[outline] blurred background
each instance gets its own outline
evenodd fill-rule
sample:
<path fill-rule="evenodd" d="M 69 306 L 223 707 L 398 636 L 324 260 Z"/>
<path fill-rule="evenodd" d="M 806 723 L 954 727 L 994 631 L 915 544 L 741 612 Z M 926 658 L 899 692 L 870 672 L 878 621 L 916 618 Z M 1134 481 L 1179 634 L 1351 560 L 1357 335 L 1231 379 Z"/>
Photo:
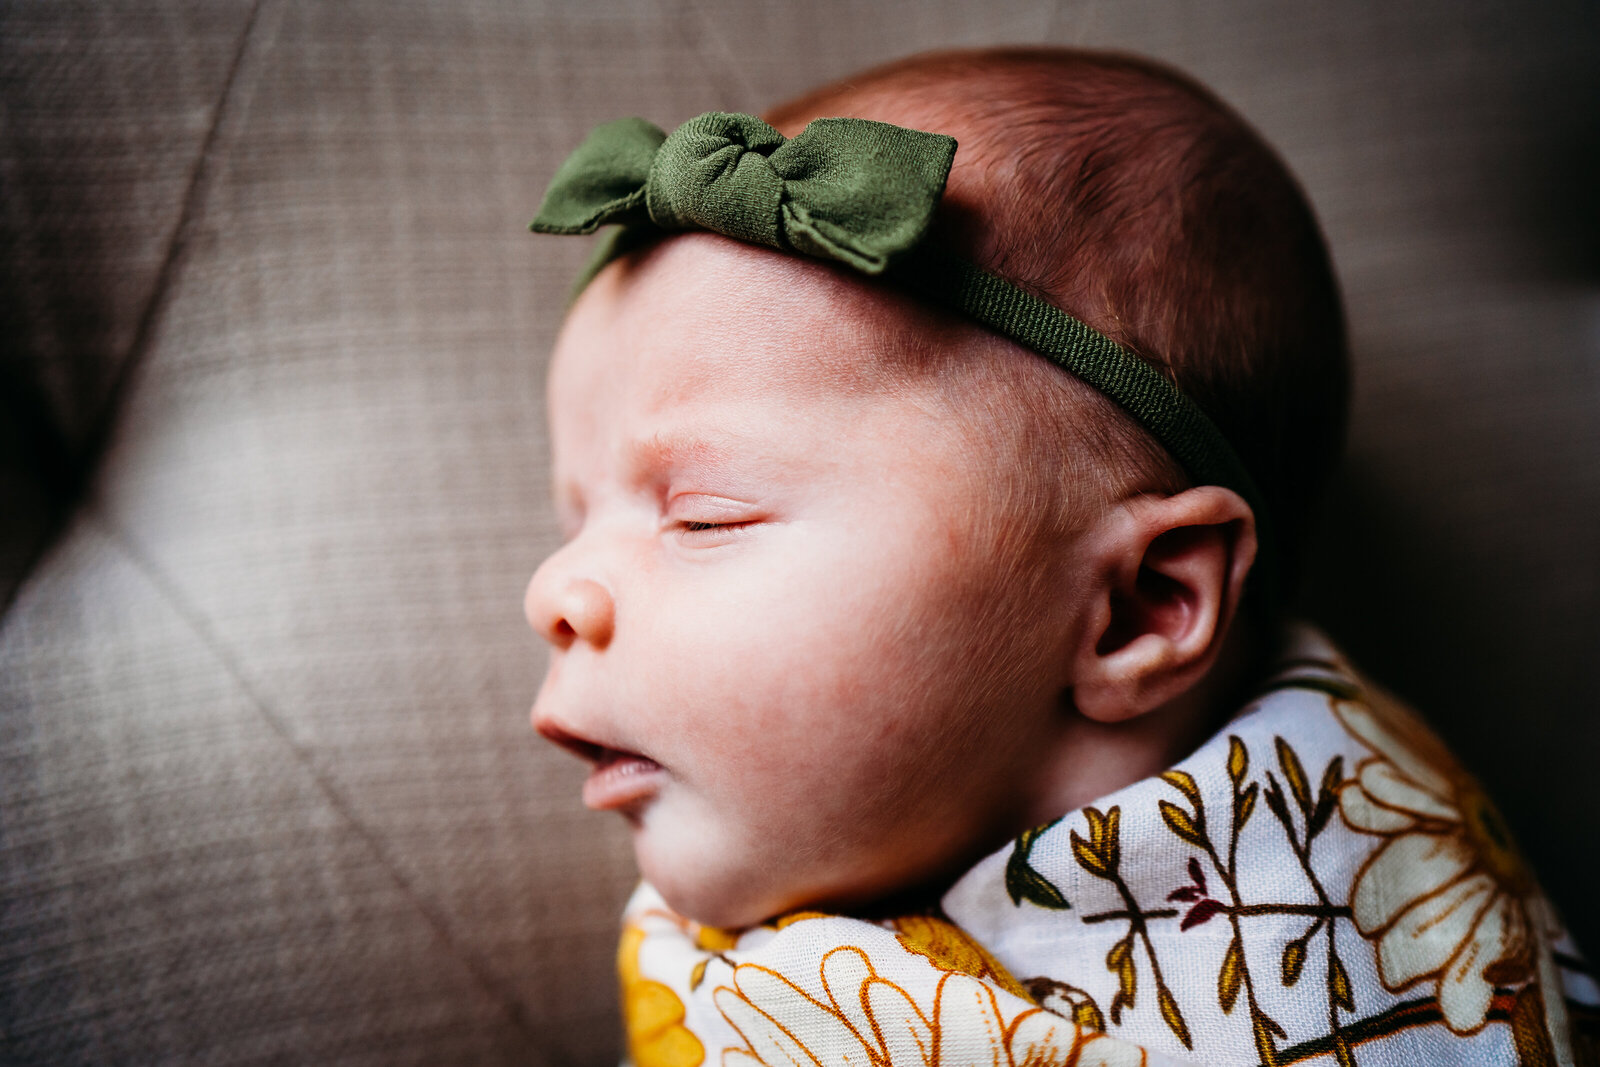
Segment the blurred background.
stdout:
<path fill-rule="evenodd" d="M 595 122 L 636 113 L 668 127 L 706 109 L 754 110 L 867 65 L 932 47 L 1044 42 L 1128 49 L 1176 63 L 1216 89 L 1277 145 L 1319 209 L 1345 289 L 1357 372 L 1350 461 L 1334 497 L 1305 606 L 1372 673 L 1424 710 L 1496 795 L 1582 943 L 1596 952 L 1600 830 L 1600 283 L 1600 4 L 1447 2 L 858 2 L 419 0 L 0 1 L 0 975 L 0 1062 L 607 1064 L 619 1055 L 611 960 L 616 914 L 634 876 L 621 824 L 580 808 L 581 766 L 532 737 L 526 717 L 545 659 L 519 613 L 523 583 L 557 538 L 546 497 L 541 374 L 583 243 L 534 238 L 523 229 L 557 163 Z"/>

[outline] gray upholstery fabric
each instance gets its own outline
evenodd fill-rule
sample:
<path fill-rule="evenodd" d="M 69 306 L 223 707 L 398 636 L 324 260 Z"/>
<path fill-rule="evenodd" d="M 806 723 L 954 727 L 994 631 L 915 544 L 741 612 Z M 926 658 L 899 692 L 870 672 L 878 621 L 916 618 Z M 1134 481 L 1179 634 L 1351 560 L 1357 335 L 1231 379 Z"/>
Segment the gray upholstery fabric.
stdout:
<path fill-rule="evenodd" d="M 0 484 L 8 506 L 0 511 L 0 599 L 8 600 L 43 539 L 69 508 L 96 451 L 112 394 L 142 335 L 192 178 L 251 10 L 244 2 L 165 7 L 37 4 L 0 4 L 0 260 L 0 414 Z"/>
<path fill-rule="evenodd" d="M 6 1062 L 251 1062 L 271 1058 L 297 1059 L 309 1048 L 376 1063 L 424 1051 L 448 1059 L 515 1059 L 525 1041 L 508 1022 L 510 992 L 484 981 L 395 866 L 400 845 L 364 827 L 324 767 L 286 736 L 283 724 L 153 567 L 94 519 L 77 526 L 41 581 L 31 584 L 10 625 L 29 632 L 27 655 L 6 662 L 4 744 L 32 757 L 7 759 Z"/>
<path fill-rule="evenodd" d="M 1342 4 L 1311 11 L 1251 0 L 1197 7 L 1172 3 L 634 3 L 149 1 L 0 5 L 0 253 L 5 256 L 0 591 L 26 577 L 0 626 L 0 1062 L 610 1062 L 618 1052 L 611 960 L 615 915 L 634 875 L 621 827 L 579 808 L 581 769 L 531 736 L 526 718 L 544 658 L 519 615 L 522 584 L 555 539 L 545 488 L 541 371 L 581 249 L 522 229 L 558 159 L 596 121 L 635 113 L 667 126 L 708 108 L 751 110 L 880 60 L 936 46 L 1045 41 L 1128 48 L 1171 60 L 1215 87 L 1277 143 L 1319 207 L 1346 287 L 1358 372 L 1351 466 L 1336 495 L 1308 603 L 1362 662 L 1433 717 L 1499 797 L 1583 941 L 1600 937 L 1587 903 L 1600 821 L 1586 787 L 1600 744 L 1594 641 L 1600 626 L 1600 255 L 1595 208 L 1598 8 L 1591 4 Z M 110 425 L 89 492 L 72 488 Z"/>

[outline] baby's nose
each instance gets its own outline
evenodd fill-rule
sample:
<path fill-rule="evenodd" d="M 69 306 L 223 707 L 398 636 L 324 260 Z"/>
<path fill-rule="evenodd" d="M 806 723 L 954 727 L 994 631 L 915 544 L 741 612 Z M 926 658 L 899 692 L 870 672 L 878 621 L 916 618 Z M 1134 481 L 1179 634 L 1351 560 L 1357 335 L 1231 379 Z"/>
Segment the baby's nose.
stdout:
<path fill-rule="evenodd" d="M 615 606 L 610 592 L 597 581 L 565 572 L 553 557 L 537 570 L 529 584 L 525 599 L 525 615 L 531 627 L 554 647 L 565 650 L 577 640 L 602 649 L 609 643 L 613 631 Z"/>

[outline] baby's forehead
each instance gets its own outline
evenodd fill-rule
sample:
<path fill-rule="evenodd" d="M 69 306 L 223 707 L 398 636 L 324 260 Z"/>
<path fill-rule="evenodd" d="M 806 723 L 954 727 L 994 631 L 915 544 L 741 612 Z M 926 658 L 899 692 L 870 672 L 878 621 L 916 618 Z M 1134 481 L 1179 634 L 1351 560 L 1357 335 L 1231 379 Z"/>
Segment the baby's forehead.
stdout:
<path fill-rule="evenodd" d="M 565 342 L 578 333 L 607 347 L 599 362 L 630 365 L 625 371 L 667 403 L 697 397 L 799 393 L 810 399 L 848 399 L 865 393 L 904 392 L 938 362 L 985 332 L 949 315 L 937 312 L 892 289 L 844 270 L 709 235 L 695 234 L 672 238 L 612 263 L 594 281 L 573 310 L 574 322 L 559 346 L 557 375 L 585 368 L 570 366 L 582 360 L 591 374 L 604 374 L 593 351 L 573 352 Z"/>
<path fill-rule="evenodd" d="M 605 455 L 637 454 L 640 442 L 686 440 L 711 432 L 799 463 L 788 446 L 826 423 L 867 461 L 887 462 L 907 444 L 861 431 L 898 424 L 981 453 L 994 477 L 1043 472 L 1052 483 L 1073 481 L 1063 472 L 1096 466 L 1092 456 L 1070 448 L 1062 417 L 1078 414 L 1061 371 L 1030 351 L 953 314 L 930 308 L 883 285 L 821 265 L 708 235 L 687 235 L 623 257 L 600 272 L 574 307 L 551 369 L 549 413 L 558 468 L 571 472 L 605 440 Z"/>

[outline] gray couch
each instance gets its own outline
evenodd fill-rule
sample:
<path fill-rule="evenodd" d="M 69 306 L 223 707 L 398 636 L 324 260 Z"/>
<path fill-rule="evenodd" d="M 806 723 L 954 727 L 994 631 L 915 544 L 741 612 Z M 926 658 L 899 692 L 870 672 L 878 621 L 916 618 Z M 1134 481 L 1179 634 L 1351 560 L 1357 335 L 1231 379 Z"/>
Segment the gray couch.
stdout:
<path fill-rule="evenodd" d="M 875 61 L 940 45 L 1044 41 L 1114 46 L 1166 57 L 1215 86 L 1277 143 L 1319 207 L 1346 288 L 1358 374 L 1350 466 L 1336 494 L 1306 605 L 1371 670 L 1428 711 L 1500 800 L 1582 940 L 1595 946 L 1600 810 L 1592 795 L 1600 733 L 1600 219 L 1597 215 L 1600 8 L 1591 3 L 1161 3 L 802 3 L 473 0 L 147 0 L 95 4 L 13 0 L 0 5 L 0 604 L 0 1061 L 7 1063 L 604 1063 L 619 1052 L 609 964 L 616 912 L 634 877 L 621 827 L 579 807 L 580 767 L 533 738 L 525 720 L 544 658 L 520 617 L 521 586 L 555 538 L 546 500 L 541 371 L 581 248 L 522 232 L 547 176 L 590 124 L 628 113 L 670 124 L 708 108 L 753 109 Z"/>

